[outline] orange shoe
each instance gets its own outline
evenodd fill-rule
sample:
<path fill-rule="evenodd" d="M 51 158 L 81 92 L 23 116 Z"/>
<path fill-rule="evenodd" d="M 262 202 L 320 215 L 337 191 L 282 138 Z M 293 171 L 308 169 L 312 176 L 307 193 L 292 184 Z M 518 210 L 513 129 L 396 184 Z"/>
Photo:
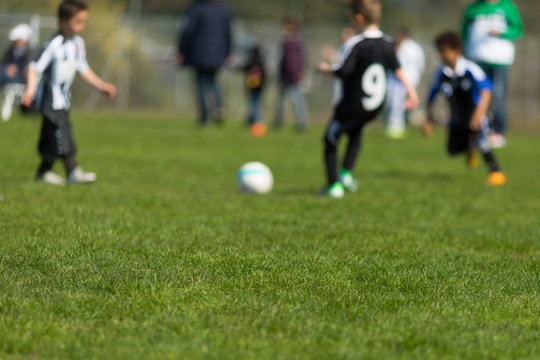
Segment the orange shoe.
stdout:
<path fill-rule="evenodd" d="M 473 169 L 477 167 L 478 165 L 478 161 L 477 152 L 473 150 L 471 150 L 467 153 L 466 158 L 466 163 L 468 168 Z"/>
<path fill-rule="evenodd" d="M 505 175 L 501 172 L 499 171 L 495 171 L 497 172 L 491 172 L 486 180 L 486 184 L 490 186 L 498 186 L 503 185 L 506 183 L 506 179 Z"/>
<path fill-rule="evenodd" d="M 258 137 L 263 136 L 266 134 L 267 130 L 267 128 L 265 124 L 261 123 L 255 123 L 251 125 L 249 129 L 251 134 L 254 136 Z"/>

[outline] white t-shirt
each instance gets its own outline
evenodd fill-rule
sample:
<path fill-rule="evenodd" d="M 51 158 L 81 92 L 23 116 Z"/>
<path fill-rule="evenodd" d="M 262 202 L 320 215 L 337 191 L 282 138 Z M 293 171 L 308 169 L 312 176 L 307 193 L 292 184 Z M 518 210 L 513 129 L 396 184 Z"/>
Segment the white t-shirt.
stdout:
<path fill-rule="evenodd" d="M 420 80 L 425 68 L 425 58 L 423 50 L 418 43 L 411 39 L 405 39 L 401 44 L 397 52 L 397 56 L 403 71 L 408 81 L 416 88 L 420 82 Z"/>

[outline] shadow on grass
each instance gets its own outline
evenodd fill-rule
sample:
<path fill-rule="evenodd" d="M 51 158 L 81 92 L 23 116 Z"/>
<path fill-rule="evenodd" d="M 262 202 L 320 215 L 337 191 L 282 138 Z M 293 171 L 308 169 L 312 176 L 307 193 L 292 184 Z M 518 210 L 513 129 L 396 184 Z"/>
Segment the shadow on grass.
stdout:
<path fill-rule="evenodd" d="M 433 182 L 434 183 L 449 182 L 455 178 L 452 174 L 439 172 L 425 173 L 421 173 L 410 171 L 389 170 L 387 171 L 376 171 L 368 172 L 357 177 L 359 182 L 359 186 L 364 188 L 368 187 L 371 182 L 382 180 L 389 181 L 393 180 L 404 181 L 415 181 L 419 183 Z M 289 196 L 294 195 L 309 196 L 313 196 L 317 197 L 319 192 L 323 186 L 324 181 L 321 181 L 321 185 L 319 188 L 307 187 L 302 188 L 298 187 L 291 187 L 278 189 L 274 189 L 271 193 L 275 196 Z"/>
<path fill-rule="evenodd" d="M 372 178 L 377 179 L 391 179 L 408 180 L 431 181 L 438 181 L 436 182 L 444 181 L 448 182 L 455 177 L 451 175 L 453 174 L 438 172 L 420 173 L 411 171 L 389 170 L 383 171 L 373 171 L 362 175 L 361 179 L 368 179 Z"/>

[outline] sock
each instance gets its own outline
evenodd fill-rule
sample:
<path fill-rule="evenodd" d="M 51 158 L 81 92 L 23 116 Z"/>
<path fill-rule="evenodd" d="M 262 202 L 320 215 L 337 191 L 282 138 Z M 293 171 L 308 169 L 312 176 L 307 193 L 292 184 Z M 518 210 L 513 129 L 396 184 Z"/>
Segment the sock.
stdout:
<path fill-rule="evenodd" d="M 67 175 L 69 175 L 78 165 L 74 155 L 68 155 L 70 156 L 66 156 L 63 158 L 65 170 Z"/>
<path fill-rule="evenodd" d="M 486 162 L 487 165 L 490 172 L 496 172 L 500 171 L 500 169 L 492 151 L 487 151 L 482 153 Z"/>
<path fill-rule="evenodd" d="M 42 159 L 42 161 L 37 171 L 39 175 L 40 174 L 44 174 L 46 172 L 51 170 L 53 165 L 53 162 L 48 161 L 44 159 Z"/>

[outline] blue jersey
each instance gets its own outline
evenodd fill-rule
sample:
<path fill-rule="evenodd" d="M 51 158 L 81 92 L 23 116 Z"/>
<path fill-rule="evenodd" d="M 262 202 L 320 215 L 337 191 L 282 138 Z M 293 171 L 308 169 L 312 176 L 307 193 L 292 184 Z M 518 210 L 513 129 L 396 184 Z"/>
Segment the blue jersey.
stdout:
<path fill-rule="evenodd" d="M 459 56 L 455 69 L 442 65 L 435 71 L 432 82 L 429 94 L 428 103 L 431 104 L 434 100 L 436 95 L 441 92 L 448 98 L 450 105 L 450 126 L 455 127 L 468 128 L 471 117 L 480 99 L 480 93 L 484 90 L 492 91 L 492 83 L 481 68 L 473 62 Z"/>

